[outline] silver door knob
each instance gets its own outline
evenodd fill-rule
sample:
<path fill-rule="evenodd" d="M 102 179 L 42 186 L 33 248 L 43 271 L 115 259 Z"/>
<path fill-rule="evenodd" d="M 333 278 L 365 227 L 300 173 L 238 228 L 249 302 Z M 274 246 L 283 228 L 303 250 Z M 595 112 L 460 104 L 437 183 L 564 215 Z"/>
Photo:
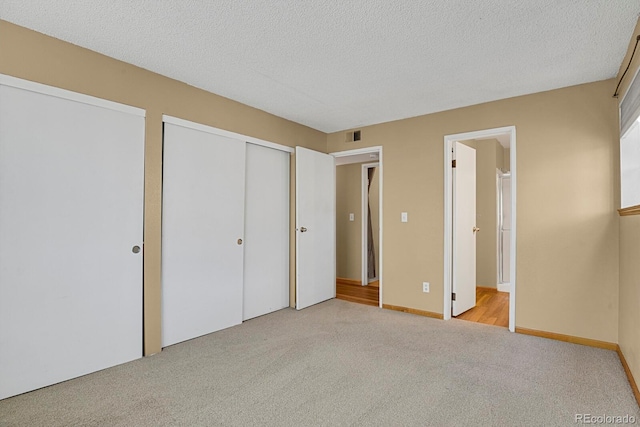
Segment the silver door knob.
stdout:
<path fill-rule="evenodd" d="M 481 230 L 479 229 L 481 228 L 476 227 L 473 228 L 473 233 L 475 233 Z"/>
<path fill-rule="evenodd" d="M 136 246 L 138 245 L 134 246 L 133 245 L 132 252 L 135 254 L 139 253 L 141 250 L 140 246 Z"/>
<path fill-rule="evenodd" d="M 302 232 L 306 232 L 307 230 L 307 228 L 305 227 L 301 227 L 300 230 Z"/>
<path fill-rule="evenodd" d="M 243 241 L 242 239 L 238 239 L 237 242 L 238 245 L 242 245 Z"/>

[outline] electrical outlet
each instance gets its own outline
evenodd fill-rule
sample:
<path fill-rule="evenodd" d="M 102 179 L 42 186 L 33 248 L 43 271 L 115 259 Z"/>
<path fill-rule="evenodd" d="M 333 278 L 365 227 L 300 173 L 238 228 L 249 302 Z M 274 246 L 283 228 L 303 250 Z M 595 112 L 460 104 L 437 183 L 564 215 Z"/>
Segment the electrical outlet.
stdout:
<path fill-rule="evenodd" d="M 402 212 L 401 215 L 401 222 L 406 222 L 404 223 L 408 222 L 408 213 L 406 212 Z"/>
<path fill-rule="evenodd" d="M 429 293 L 430 291 L 430 283 L 428 282 L 423 282 L 423 292 L 425 293 Z"/>

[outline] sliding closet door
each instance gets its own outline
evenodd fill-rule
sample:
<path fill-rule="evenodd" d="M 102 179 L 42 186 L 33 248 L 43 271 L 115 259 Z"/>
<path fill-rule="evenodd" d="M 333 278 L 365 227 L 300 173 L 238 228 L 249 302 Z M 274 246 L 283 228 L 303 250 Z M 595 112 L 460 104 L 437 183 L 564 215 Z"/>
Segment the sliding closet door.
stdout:
<path fill-rule="evenodd" d="M 164 129 L 162 251 L 162 343 L 163 347 L 242 323 L 243 252 L 245 167 L 245 143 L 197 129 L 165 122 Z"/>
<path fill-rule="evenodd" d="M 144 111 L 0 75 L 0 239 L 0 399 L 66 380 L 142 357 L 142 256 L 143 220 Z M 13 85 L 1 85 L 9 80 Z"/>
<path fill-rule="evenodd" d="M 287 307 L 289 303 L 289 166 L 290 154 L 279 150 L 248 143 L 246 157 L 245 253 L 244 280 L 244 320 L 263 315 Z"/>

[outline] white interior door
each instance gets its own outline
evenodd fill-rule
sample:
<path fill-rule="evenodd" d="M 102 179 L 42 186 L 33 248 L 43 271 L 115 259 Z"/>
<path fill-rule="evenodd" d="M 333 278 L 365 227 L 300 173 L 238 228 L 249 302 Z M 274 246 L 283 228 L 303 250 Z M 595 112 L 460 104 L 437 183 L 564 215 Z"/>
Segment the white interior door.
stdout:
<path fill-rule="evenodd" d="M 163 347 L 242 323 L 244 210 L 245 174 L 245 142 L 170 123 L 164 123 L 164 134 L 162 248 L 162 343 Z"/>
<path fill-rule="evenodd" d="M 299 310 L 335 297 L 336 263 L 335 250 L 336 246 L 335 225 L 336 213 L 335 200 L 335 160 L 332 156 L 296 146 L 296 267 L 297 272 L 296 291 L 296 308 Z"/>
<path fill-rule="evenodd" d="M 29 90 L 0 85 L 0 399 L 12 396 L 142 357 L 142 252 L 133 253 L 133 246 L 143 247 L 144 111 L 20 80 Z"/>
<path fill-rule="evenodd" d="M 452 299 L 452 315 L 456 316 L 476 306 L 476 152 L 473 148 L 455 141 L 454 147 L 456 165 L 453 169 L 453 284 L 452 291 L 455 295 L 455 300 Z"/>
<path fill-rule="evenodd" d="M 249 143 L 246 148 L 245 238 L 244 247 L 244 283 L 243 320 L 251 319 L 289 306 L 289 197 L 290 153 Z"/>

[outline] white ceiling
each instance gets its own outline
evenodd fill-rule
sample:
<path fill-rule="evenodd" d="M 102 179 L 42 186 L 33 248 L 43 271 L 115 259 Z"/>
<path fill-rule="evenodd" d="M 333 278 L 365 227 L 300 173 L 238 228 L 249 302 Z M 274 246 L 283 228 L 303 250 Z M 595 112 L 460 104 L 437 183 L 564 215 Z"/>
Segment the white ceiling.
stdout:
<path fill-rule="evenodd" d="M 402 0 L 269 0 L 121 0 L 99 1 L 75 0 L 0 0 L 0 18 L 111 56 L 325 132 L 330 132 L 414 116 L 510 97 L 615 77 L 640 13 L 640 0 Z"/>

